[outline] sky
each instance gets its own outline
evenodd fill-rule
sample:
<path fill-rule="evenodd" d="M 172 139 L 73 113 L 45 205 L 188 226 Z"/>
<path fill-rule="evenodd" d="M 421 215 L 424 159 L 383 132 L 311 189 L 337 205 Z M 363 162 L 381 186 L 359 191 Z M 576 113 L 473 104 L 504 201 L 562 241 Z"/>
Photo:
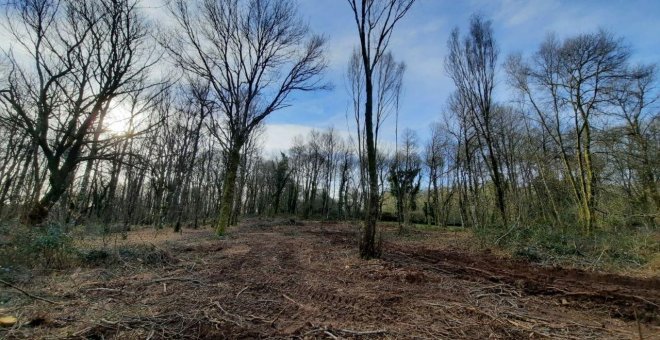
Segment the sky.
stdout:
<path fill-rule="evenodd" d="M 395 28 L 389 48 L 397 60 L 406 63 L 403 92 L 400 103 L 399 130 L 409 128 L 417 131 L 422 140 L 429 135 L 429 125 L 435 121 L 442 121 L 448 96 L 453 90 L 453 86 L 444 69 L 447 40 L 454 26 L 465 32 L 471 15 L 477 13 L 492 21 L 494 33 L 500 52 L 499 63 L 503 63 L 509 54 L 518 53 L 528 56 L 532 54 L 549 33 L 553 32 L 560 38 L 592 32 L 602 28 L 624 39 L 631 49 L 633 62 L 660 63 L 660 0 L 421 0 L 417 0 L 410 11 Z M 299 0 L 299 14 L 308 24 L 312 32 L 326 36 L 328 68 L 322 77 L 334 87 L 330 90 L 293 95 L 290 99 L 291 106 L 275 112 L 267 119 L 263 139 L 264 155 L 273 155 L 288 149 L 296 136 L 308 134 L 311 130 L 332 127 L 344 136 L 354 132 L 345 77 L 348 61 L 353 49 L 358 43 L 357 31 L 350 8 L 346 0 Z M 170 19 L 163 0 L 141 0 L 141 4 L 152 21 L 165 24 Z M 394 116 L 385 123 L 379 140 L 390 145 L 394 142 Z M 508 99 L 505 75 L 501 73 L 497 75 L 496 97 L 504 101 Z M 0 28 L 0 47 L 6 48 L 12 44 L 4 30 Z"/>
<path fill-rule="evenodd" d="M 460 1 L 438 0 L 417 0 L 411 10 L 395 29 L 389 49 L 397 59 L 407 64 L 399 120 L 399 129 L 409 128 L 417 131 L 421 138 L 428 136 L 429 126 L 433 121 L 442 121 L 448 96 L 453 90 L 453 84 L 444 71 L 447 39 L 455 26 L 465 33 L 471 15 L 476 12 L 493 21 L 494 32 L 500 51 L 499 63 L 503 63 L 510 53 L 520 53 L 527 57 L 534 52 L 549 33 L 553 32 L 560 38 L 592 32 L 602 28 L 624 39 L 632 51 L 632 62 L 655 63 L 660 62 L 660 1 L 654 0 L 569 0 L 470 0 Z M 345 0 L 298 0 L 300 14 L 308 23 L 313 32 L 324 35 L 327 39 L 328 68 L 324 75 L 325 80 L 333 84 L 333 90 L 295 95 L 291 98 L 291 106 L 273 114 L 267 119 L 264 147 L 267 154 L 287 149 L 296 135 L 306 134 L 313 129 L 322 129 L 332 126 L 339 131 L 352 132 L 352 123 L 347 123 L 350 96 L 346 86 L 345 74 L 352 49 L 358 44 L 357 32 L 350 8 Z M 390 117 L 381 140 L 393 142 L 394 138 L 394 119 Z M 506 98 L 507 85 L 504 74 L 498 74 L 496 89 L 500 94 L 499 98 Z"/>

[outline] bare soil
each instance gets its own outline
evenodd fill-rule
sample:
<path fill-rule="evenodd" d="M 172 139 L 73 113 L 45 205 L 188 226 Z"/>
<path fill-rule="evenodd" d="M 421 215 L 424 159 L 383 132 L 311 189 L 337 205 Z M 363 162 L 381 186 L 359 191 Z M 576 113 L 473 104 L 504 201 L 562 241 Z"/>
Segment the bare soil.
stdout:
<path fill-rule="evenodd" d="M 447 338 L 660 339 L 660 278 L 643 278 L 536 265 L 499 256 L 491 252 L 469 250 L 461 233 L 443 231 L 415 232 L 403 238 L 386 234 L 383 259 L 364 261 L 357 258 L 357 227 L 348 224 L 294 223 L 284 220 L 248 220 L 232 230 L 226 238 L 215 238 L 211 230 L 185 230 L 180 234 L 164 231 L 142 230 L 130 232 L 126 240 L 117 240 L 112 247 L 147 246 L 154 251 L 130 260 L 126 257 L 114 264 L 90 265 L 32 276 L 19 285 L 32 295 L 52 300 L 55 304 L 33 299 L 12 288 L 0 288 L 9 301 L 0 314 L 16 315 L 20 322 L 11 328 L 0 328 L 0 338 L 176 339 L 219 338 Z"/>

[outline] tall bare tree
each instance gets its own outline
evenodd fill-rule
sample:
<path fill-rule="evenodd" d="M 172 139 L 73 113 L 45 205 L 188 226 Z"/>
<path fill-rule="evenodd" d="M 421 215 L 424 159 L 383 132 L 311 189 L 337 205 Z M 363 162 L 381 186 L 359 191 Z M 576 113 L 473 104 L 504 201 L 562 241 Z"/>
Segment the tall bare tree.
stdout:
<path fill-rule="evenodd" d="M 214 118 L 217 122 L 219 140 L 226 148 L 227 160 L 219 220 L 216 228 L 217 234 L 223 234 L 230 223 L 241 151 L 255 128 L 271 113 L 289 105 L 287 100 L 292 92 L 317 90 L 324 87 L 318 77 L 326 66 L 323 54 L 324 38 L 310 34 L 309 28 L 298 15 L 295 2 L 291 0 L 209 0 L 200 1 L 173 0 L 169 2 L 170 10 L 176 21 L 177 29 L 170 32 L 171 39 L 161 39 L 178 66 L 190 75 L 209 81 L 212 89 L 207 100 L 213 103 L 216 111 Z"/>
<path fill-rule="evenodd" d="M 440 186 L 446 164 L 444 155 L 445 151 L 448 147 L 443 131 L 442 125 L 438 123 L 433 123 L 430 127 L 431 133 L 430 138 L 425 147 L 424 152 L 424 162 L 428 172 L 426 207 L 426 212 L 428 216 L 427 223 L 440 224 L 441 218 L 441 208 L 442 194 Z"/>
<path fill-rule="evenodd" d="M 379 199 L 377 170 L 376 143 L 374 135 L 374 73 L 386 53 L 394 28 L 412 7 L 414 0 L 389 0 L 385 1 L 373 0 L 347 0 L 352 10 L 360 41 L 359 53 L 361 60 L 364 82 L 365 95 L 364 100 L 364 124 L 367 164 L 367 177 L 369 181 L 368 198 L 366 209 L 364 229 L 360 241 L 360 257 L 365 258 L 371 258 L 380 256 L 381 251 L 379 243 L 376 239 L 376 224 L 378 216 L 378 209 Z"/>
<path fill-rule="evenodd" d="M 404 233 L 411 222 L 410 212 L 416 209 L 416 199 L 421 187 L 421 179 L 422 161 L 419 155 L 417 135 L 413 130 L 405 129 L 403 136 L 403 142 L 400 149 L 393 157 L 389 171 L 390 191 L 395 196 L 397 214 L 399 225 L 399 233 Z"/>
<path fill-rule="evenodd" d="M 508 224 L 507 208 L 505 200 L 505 182 L 500 163 L 500 151 L 497 146 L 494 128 L 494 107 L 493 92 L 495 85 L 495 79 L 498 51 L 493 34 L 491 22 L 475 14 L 470 20 L 470 30 L 467 36 L 461 37 L 458 28 L 454 29 L 448 42 L 449 54 L 446 59 L 446 70 L 456 86 L 456 99 L 461 101 L 467 112 L 470 123 L 474 126 L 476 139 L 480 146 L 484 160 L 488 165 L 491 179 L 494 185 L 498 209 L 503 223 Z"/>

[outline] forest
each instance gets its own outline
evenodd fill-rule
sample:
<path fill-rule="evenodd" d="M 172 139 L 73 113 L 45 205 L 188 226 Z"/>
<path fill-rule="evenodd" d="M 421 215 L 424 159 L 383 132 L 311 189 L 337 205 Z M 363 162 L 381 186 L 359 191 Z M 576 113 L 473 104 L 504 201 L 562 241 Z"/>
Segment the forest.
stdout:
<path fill-rule="evenodd" d="M 413 128 L 416 114 L 406 108 L 405 94 L 414 90 L 418 80 L 407 77 L 409 66 L 394 47 L 398 30 L 421 0 L 343 0 L 343 15 L 351 20 L 354 46 L 342 54 L 342 85 L 328 81 L 332 32 L 314 32 L 296 0 L 167 0 L 152 9 L 146 0 L 21 0 L 2 3 L 0 77 L 0 338 L 176 339 L 225 338 L 640 338 L 660 336 L 660 80 L 656 63 L 640 63 L 629 40 L 608 28 L 562 35 L 549 32 L 528 53 L 502 49 L 495 19 L 481 12 L 468 13 L 440 44 L 444 56 L 434 56 L 453 90 L 424 130 Z M 292 139 L 290 148 L 265 153 L 269 120 L 298 104 L 301 97 L 333 92 L 346 112 L 342 125 L 318 126 Z"/>

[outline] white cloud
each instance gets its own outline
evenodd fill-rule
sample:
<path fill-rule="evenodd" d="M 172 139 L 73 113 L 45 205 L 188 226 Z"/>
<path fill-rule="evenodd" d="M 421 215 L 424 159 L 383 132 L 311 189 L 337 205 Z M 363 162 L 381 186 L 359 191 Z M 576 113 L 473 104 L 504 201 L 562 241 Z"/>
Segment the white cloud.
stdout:
<path fill-rule="evenodd" d="M 286 152 L 293 144 L 294 139 L 298 136 L 305 136 L 314 129 L 314 127 L 296 124 L 265 124 L 265 130 L 262 136 L 263 144 L 263 155 L 267 157 L 276 155 L 280 152 Z"/>
<path fill-rule="evenodd" d="M 267 123 L 261 136 L 262 146 L 262 155 L 268 158 L 276 156 L 281 152 L 287 152 L 293 145 L 295 139 L 301 137 L 306 138 L 312 130 L 325 131 L 332 126 L 313 126 L 298 124 Z M 348 139 L 350 135 L 346 130 L 335 126 L 335 131 L 341 138 Z"/>
<path fill-rule="evenodd" d="M 555 0 L 536 1 L 514 0 L 506 0 L 501 2 L 499 8 L 495 14 L 495 20 L 504 22 L 508 26 L 517 26 L 534 22 L 544 18 L 553 13 L 563 12 L 564 11 L 559 11 L 561 7 L 560 3 Z"/>

